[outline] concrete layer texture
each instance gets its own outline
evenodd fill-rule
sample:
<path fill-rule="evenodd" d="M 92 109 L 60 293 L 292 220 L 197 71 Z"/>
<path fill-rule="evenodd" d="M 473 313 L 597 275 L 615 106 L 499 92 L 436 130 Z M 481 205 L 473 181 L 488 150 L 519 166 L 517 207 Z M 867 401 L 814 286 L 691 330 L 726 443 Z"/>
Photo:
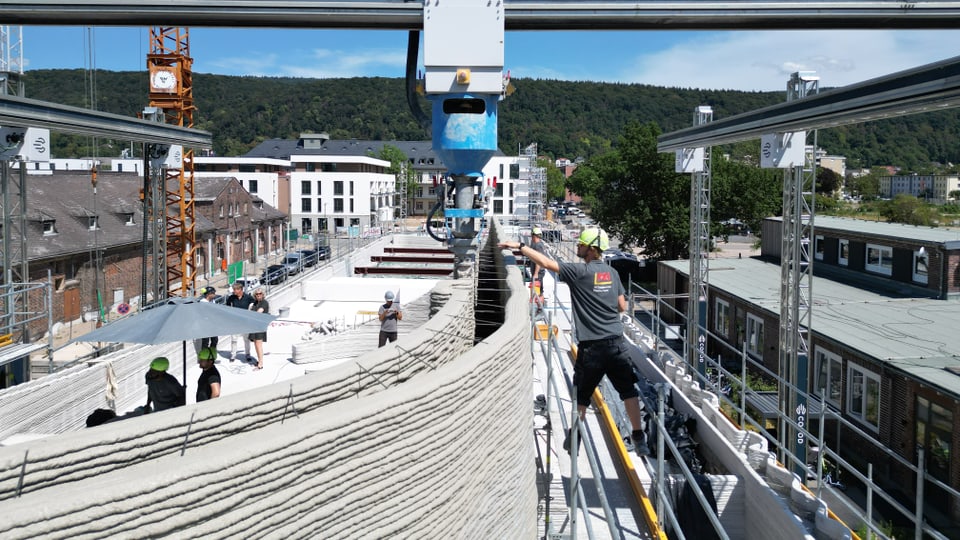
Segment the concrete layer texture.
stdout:
<path fill-rule="evenodd" d="M 5 518 L 0 521 L 1 538 L 119 538 L 142 537 L 283 538 L 533 538 L 536 534 L 536 492 L 530 394 L 532 378 L 526 298 L 518 271 L 509 270 L 504 304 L 506 321 L 498 331 L 475 346 L 472 280 L 442 282 L 434 293 L 445 302 L 432 319 L 405 339 L 403 351 L 391 344 L 353 362 L 289 381 L 203 403 L 77 432 L 0 449 L 0 498 Z"/>

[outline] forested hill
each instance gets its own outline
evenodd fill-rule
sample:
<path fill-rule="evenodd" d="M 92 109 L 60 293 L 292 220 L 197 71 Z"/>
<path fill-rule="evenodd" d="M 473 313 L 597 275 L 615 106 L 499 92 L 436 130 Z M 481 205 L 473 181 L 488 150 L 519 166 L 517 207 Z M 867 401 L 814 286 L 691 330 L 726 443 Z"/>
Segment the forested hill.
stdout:
<path fill-rule="evenodd" d="M 333 138 L 391 140 L 429 140 L 429 132 L 418 125 L 406 102 L 403 78 L 304 79 L 247 77 L 194 74 L 195 127 L 212 132 L 217 155 L 240 155 L 267 138 L 296 138 L 301 132 L 326 132 Z M 536 141 L 542 154 L 566 158 L 589 157 L 609 148 L 628 121 L 656 122 L 664 132 L 691 126 L 695 106 L 712 105 L 715 120 L 784 101 L 786 92 L 750 92 L 665 88 L 643 85 L 515 79 L 516 92 L 501 103 L 499 110 L 499 145 L 506 154 L 516 154 L 519 148 Z M 831 154 L 848 156 L 848 167 L 894 165 L 916 172 L 931 171 L 930 163 L 960 163 L 960 112 L 956 109 L 819 131 L 819 145 Z M 87 88 L 95 88 L 97 110 L 131 116 L 139 114 L 147 103 L 147 73 L 96 71 L 92 78 L 85 70 L 36 70 L 25 73 L 26 97 L 87 108 L 91 101 Z M 74 157 L 91 153 L 83 137 L 54 136 L 54 157 Z M 430 103 L 420 97 L 422 109 L 430 115 Z M 101 156 L 115 155 L 110 148 L 99 151 Z"/>

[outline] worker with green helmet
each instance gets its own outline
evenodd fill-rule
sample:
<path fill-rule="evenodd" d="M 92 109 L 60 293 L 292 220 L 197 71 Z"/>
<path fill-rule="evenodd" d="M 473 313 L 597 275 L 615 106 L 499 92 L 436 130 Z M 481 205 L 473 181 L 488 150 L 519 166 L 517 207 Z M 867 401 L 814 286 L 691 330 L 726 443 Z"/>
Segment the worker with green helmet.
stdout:
<path fill-rule="evenodd" d="M 174 376 L 167 372 L 170 363 L 166 357 L 158 357 L 151 361 L 149 369 L 145 377 L 145 381 L 148 388 L 148 393 L 145 412 L 149 412 L 153 403 L 152 411 L 160 411 L 184 405 L 185 401 L 185 389 Z"/>
<path fill-rule="evenodd" d="M 609 248 L 609 236 L 600 227 L 590 227 L 583 230 L 578 239 L 576 255 L 585 262 L 572 263 L 555 261 L 521 242 L 504 242 L 499 244 L 500 248 L 519 249 L 521 254 L 542 267 L 555 273 L 570 289 L 574 319 L 575 334 L 578 344 L 577 360 L 574 369 L 574 382 L 579 415 L 582 420 L 593 393 L 604 375 L 608 377 L 623 401 L 633 429 L 631 438 L 637 455 L 648 455 L 643 414 L 636 384 L 637 380 L 623 336 L 623 324 L 619 315 L 627 309 L 624 289 L 616 270 L 602 261 L 602 252 Z M 569 452 L 569 431 L 563 447 Z"/>
<path fill-rule="evenodd" d="M 221 376 L 215 365 L 215 361 L 217 357 L 217 350 L 213 347 L 208 347 L 200 350 L 198 354 L 198 361 L 202 371 L 198 380 L 198 384 L 196 394 L 196 401 L 199 402 L 219 397 L 221 389 Z"/>

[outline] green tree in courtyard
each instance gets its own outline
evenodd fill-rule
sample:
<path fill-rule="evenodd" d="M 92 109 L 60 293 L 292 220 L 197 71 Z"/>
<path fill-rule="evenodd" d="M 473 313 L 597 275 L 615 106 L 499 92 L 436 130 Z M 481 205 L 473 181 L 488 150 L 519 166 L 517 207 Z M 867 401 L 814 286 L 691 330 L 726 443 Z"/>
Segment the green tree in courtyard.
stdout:
<path fill-rule="evenodd" d="M 762 220 L 770 216 L 780 215 L 782 211 L 782 199 L 783 171 L 779 169 L 761 169 L 753 164 L 725 159 L 714 152 L 712 156 L 711 185 L 711 220 L 715 223 L 733 218 L 743 221 L 751 231 L 759 232 Z"/>
<path fill-rule="evenodd" d="M 633 122 L 626 125 L 613 150 L 589 160 L 578 168 L 567 182 L 570 189 L 591 203 L 591 216 L 613 236 L 619 238 L 624 244 L 641 246 L 647 255 L 656 259 L 676 259 L 687 255 L 689 239 L 689 176 L 674 173 L 674 155 L 657 152 L 657 138 L 661 132 L 657 124 Z"/>

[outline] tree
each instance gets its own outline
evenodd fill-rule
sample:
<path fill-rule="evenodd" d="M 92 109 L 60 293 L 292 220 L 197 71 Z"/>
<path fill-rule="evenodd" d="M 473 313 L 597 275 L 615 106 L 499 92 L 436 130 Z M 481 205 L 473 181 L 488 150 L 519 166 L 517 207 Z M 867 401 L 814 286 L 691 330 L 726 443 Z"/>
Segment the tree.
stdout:
<path fill-rule="evenodd" d="M 565 196 L 565 182 L 566 178 L 554 162 L 548 159 L 537 159 L 537 165 L 545 169 L 546 175 L 546 195 L 548 200 L 561 199 Z"/>
<path fill-rule="evenodd" d="M 851 179 L 848 183 L 851 187 L 851 191 L 863 199 L 868 200 L 878 197 L 880 192 L 880 177 L 886 171 L 874 170 L 868 174 L 855 177 Z"/>
<path fill-rule="evenodd" d="M 592 203 L 591 215 L 613 237 L 619 238 L 623 244 L 641 246 L 649 257 L 657 259 L 676 259 L 688 254 L 689 234 L 689 178 L 674 172 L 674 155 L 657 153 L 657 138 L 661 131 L 655 123 L 643 124 L 632 122 L 627 124 L 612 151 L 588 160 L 575 171 L 569 181 L 570 189 L 584 197 Z"/>
<path fill-rule="evenodd" d="M 842 186 L 842 177 L 834 171 L 826 168 L 821 167 L 817 169 L 816 188 L 817 193 L 827 196 L 831 196 Z"/>
<path fill-rule="evenodd" d="M 880 210 L 880 215 L 891 222 L 902 223 L 911 225 L 930 226 L 936 225 L 937 212 L 929 205 L 920 200 L 914 196 L 902 193 L 897 195 L 890 201 L 885 201 Z"/>

